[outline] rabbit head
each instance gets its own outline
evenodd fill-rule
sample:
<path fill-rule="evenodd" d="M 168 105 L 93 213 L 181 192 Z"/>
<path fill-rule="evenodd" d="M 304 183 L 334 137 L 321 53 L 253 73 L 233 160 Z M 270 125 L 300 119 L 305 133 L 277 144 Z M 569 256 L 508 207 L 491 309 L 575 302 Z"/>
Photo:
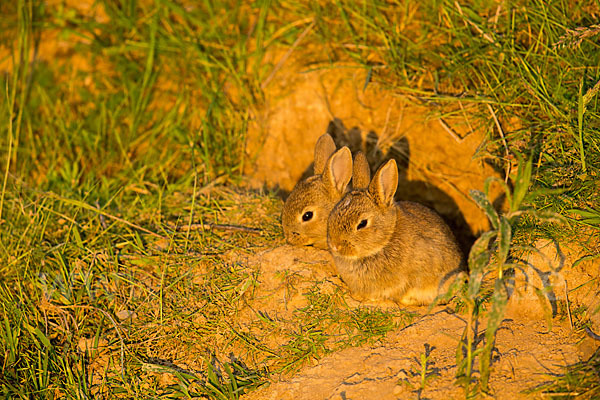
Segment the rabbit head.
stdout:
<path fill-rule="evenodd" d="M 338 171 L 338 178 L 336 182 L 331 175 L 331 168 L 327 166 L 339 158 L 349 158 L 351 163 L 351 152 L 346 146 L 335 152 L 335 145 L 330 135 L 324 134 L 319 138 L 315 147 L 314 175 L 297 183 L 283 206 L 282 217 L 282 223 L 285 239 L 292 245 L 304 246 L 311 245 L 323 249 L 327 249 L 327 219 L 331 210 L 344 193 L 351 177 L 351 172 L 345 176 Z"/>
<path fill-rule="evenodd" d="M 394 202 L 394 196 L 398 182 L 398 172 L 395 160 L 390 160 L 378 169 L 370 183 L 365 176 L 364 167 L 354 166 L 353 175 L 361 177 L 358 179 L 354 178 L 354 188 L 341 199 L 333 209 L 328 219 L 328 244 L 331 252 L 335 255 L 349 259 L 358 259 L 377 254 L 390 240 L 394 233 L 396 221 L 396 212 Z M 343 176 L 343 171 L 352 170 L 352 164 L 343 159 L 332 162 L 330 173 L 336 182 L 338 176 Z M 335 166 L 335 162 L 346 164 Z"/>

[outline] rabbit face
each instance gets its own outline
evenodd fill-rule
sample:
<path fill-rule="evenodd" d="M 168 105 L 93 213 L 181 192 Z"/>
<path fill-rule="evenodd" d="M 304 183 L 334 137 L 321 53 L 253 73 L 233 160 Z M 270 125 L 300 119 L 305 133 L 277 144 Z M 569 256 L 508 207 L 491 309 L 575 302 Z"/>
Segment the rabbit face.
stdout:
<path fill-rule="evenodd" d="M 329 248 L 334 255 L 349 259 L 357 259 L 367 257 L 379 253 L 389 242 L 394 232 L 396 221 L 396 210 L 393 204 L 387 207 L 379 207 L 371 196 L 365 190 L 358 190 L 349 193 L 334 207 L 328 221 L 328 242 Z"/>
<path fill-rule="evenodd" d="M 305 246 L 312 245 L 316 248 L 327 249 L 326 233 L 328 216 L 338 199 L 333 199 L 321 181 L 321 175 L 311 177 L 303 181 L 299 182 L 288 198 L 284 206 L 284 211 L 282 215 L 282 224 L 285 237 L 288 243 L 298 246 Z"/>

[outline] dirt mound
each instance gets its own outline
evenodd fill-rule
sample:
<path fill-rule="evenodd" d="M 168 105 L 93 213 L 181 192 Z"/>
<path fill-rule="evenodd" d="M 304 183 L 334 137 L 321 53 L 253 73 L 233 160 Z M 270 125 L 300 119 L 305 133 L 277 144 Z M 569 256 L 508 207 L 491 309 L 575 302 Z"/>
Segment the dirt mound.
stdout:
<path fill-rule="evenodd" d="M 343 285 L 341 280 L 335 276 L 331 256 L 327 251 L 308 248 L 300 248 L 286 245 L 259 253 L 246 261 L 251 266 L 259 270 L 258 285 L 253 297 L 252 310 L 266 310 L 273 318 L 289 318 L 295 309 L 306 306 L 307 302 L 304 294 L 318 281 L 326 281 L 320 286 L 321 290 Z M 256 317 L 251 311 L 248 315 L 249 320 Z"/>

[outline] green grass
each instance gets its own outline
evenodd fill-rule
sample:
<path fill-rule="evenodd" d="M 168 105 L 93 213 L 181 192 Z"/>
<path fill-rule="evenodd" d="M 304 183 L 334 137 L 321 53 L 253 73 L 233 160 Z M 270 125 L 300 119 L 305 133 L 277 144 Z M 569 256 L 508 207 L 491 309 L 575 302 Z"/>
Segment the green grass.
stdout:
<path fill-rule="evenodd" d="M 368 343 L 411 321 L 414 315 L 346 306 L 341 293 L 324 294 L 318 281 L 305 295 L 307 303 L 286 320 L 259 313 L 251 327 L 241 322 L 244 302 L 252 302 L 259 271 L 228 258 L 231 253 L 248 254 L 283 243 L 278 219 L 281 203 L 273 194 L 250 192 L 238 186 L 245 161 L 245 134 L 254 109 L 262 107 L 264 87 L 279 67 L 264 61 L 266 52 L 290 48 L 303 33 L 305 68 L 335 68 L 339 60 L 369 71 L 365 91 L 374 83 L 431 108 L 431 117 L 468 115 L 469 125 L 488 133 L 477 155 L 506 175 L 508 189 L 518 201 L 513 211 L 526 207 L 531 215 L 507 220 L 496 233 L 499 256 L 491 270 L 501 278 L 507 254 L 542 237 L 575 240 L 590 255 L 596 254 L 600 207 L 598 176 L 600 165 L 599 105 L 600 59 L 598 27 L 593 27 L 600 3 L 521 1 L 505 3 L 478 1 L 463 5 L 453 1 L 383 2 L 208 1 L 186 4 L 175 1 L 96 1 L 81 9 L 24 0 L 1 3 L 0 41 L 9 51 L 0 53 L 1 78 L 0 122 L 0 309 L 0 390 L 6 398 L 187 397 L 234 398 L 282 373 L 293 373 L 310 361 L 347 347 Z M 520 155 L 532 160 L 530 181 L 521 182 L 515 173 Z M 535 217 L 547 212 L 567 217 L 561 227 Z M 229 231 L 224 224 L 249 225 L 261 232 Z M 568 387 L 571 392 L 588 381 L 573 380 Z M 280 340 L 275 348 L 265 345 L 270 335 Z M 489 337 L 480 352 L 490 351 L 494 339 Z M 478 303 L 484 296 L 477 289 L 470 298 Z M 198 229 L 199 223 L 218 224 L 212 229 Z"/>
<path fill-rule="evenodd" d="M 569 366 L 564 376 L 560 377 L 550 384 L 535 388 L 529 393 L 544 393 L 545 397 L 553 399 L 580 399 L 580 400 L 597 398 L 600 392 L 600 388 L 598 384 L 598 370 L 600 367 L 600 357 L 597 350 L 594 355 L 589 360 Z"/>

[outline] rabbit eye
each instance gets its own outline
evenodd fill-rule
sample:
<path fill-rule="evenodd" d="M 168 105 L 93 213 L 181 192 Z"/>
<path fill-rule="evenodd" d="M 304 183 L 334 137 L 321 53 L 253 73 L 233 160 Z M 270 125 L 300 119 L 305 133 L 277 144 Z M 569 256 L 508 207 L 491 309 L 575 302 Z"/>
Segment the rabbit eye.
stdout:
<path fill-rule="evenodd" d="M 302 220 L 305 222 L 310 221 L 313 217 L 313 212 L 311 211 L 306 211 L 302 216 Z"/>
<path fill-rule="evenodd" d="M 356 229 L 359 230 L 367 226 L 368 220 L 366 219 L 362 219 L 364 220 L 361 220 L 359 224 L 358 224 Z"/>

